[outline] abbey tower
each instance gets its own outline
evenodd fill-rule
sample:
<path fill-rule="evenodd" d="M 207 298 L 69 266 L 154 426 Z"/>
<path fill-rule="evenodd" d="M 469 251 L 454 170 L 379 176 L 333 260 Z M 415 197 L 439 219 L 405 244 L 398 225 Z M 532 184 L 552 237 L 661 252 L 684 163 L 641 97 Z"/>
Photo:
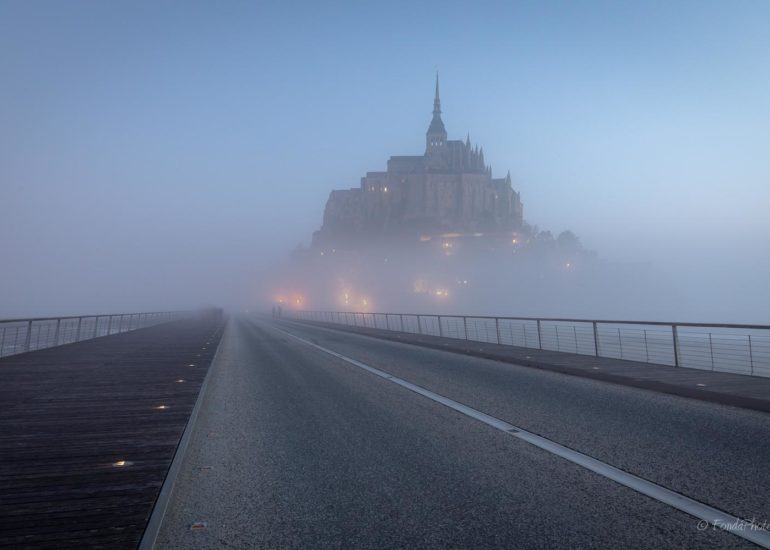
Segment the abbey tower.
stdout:
<path fill-rule="evenodd" d="M 432 118 L 426 134 L 425 154 L 413 156 L 391 156 L 387 163 L 387 171 L 368 172 L 357 188 L 332 191 L 325 208 L 322 228 L 314 234 L 313 246 L 351 246 L 371 238 L 417 239 L 421 236 L 449 233 L 462 234 L 510 233 L 519 229 L 522 224 L 523 209 L 519 193 L 512 189 L 510 171 L 505 178 L 493 178 L 491 168 L 485 162 L 483 148 L 472 146 L 469 137 L 464 140 L 449 140 L 441 115 L 439 83 L 437 75 Z"/>

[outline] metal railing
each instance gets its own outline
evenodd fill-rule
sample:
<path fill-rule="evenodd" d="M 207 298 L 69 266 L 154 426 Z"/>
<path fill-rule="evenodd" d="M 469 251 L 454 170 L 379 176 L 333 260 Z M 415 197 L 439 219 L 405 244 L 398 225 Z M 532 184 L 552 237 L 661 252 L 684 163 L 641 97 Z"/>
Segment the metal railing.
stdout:
<path fill-rule="evenodd" d="M 193 312 L 183 311 L 167 311 L 163 312 L 129 313 L 18 319 L 0 320 L 0 357 L 33 351 L 60 345 L 138 329 L 191 316 Z"/>
<path fill-rule="evenodd" d="M 659 364 L 764 377 L 770 377 L 770 325 L 688 323 L 511 317 L 320 311 L 287 311 L 284 315 L 295 319 L 429 335 L 473 341 Z"/>

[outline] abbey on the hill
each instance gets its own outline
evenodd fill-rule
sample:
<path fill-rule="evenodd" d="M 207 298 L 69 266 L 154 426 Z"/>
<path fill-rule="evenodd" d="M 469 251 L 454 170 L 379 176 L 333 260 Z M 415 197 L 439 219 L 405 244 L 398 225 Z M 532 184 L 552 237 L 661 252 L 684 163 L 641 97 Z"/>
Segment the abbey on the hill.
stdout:
<path fill-rule="evenodd" d="M 390 157 L 385 172 L 368 172 L 358 188 L 332 191 L 326 205 L 322 228 L 314 234 L 314 246 L 342 246 L 373 237 L 417 237 L 425 235 L 510 232 L 518 230 L 522 224 L 523 209 L 519 193 L 512 189 L 510 173 L 504 178 L 492 178 L 491 167 L 485 163 L 483 148 L 471 145 L 470 140 L 449 140 L 441 115 L 438 75 L 437 76 L 432 120 L 426 134 L 426 149 L 423 155 Z"/>

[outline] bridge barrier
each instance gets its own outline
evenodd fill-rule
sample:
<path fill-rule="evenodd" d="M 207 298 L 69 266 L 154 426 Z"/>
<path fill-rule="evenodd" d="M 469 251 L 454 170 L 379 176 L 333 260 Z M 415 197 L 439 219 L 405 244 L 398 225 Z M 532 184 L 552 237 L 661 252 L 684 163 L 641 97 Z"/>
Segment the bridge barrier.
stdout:
<path fill-rule="evenodd" d="M 17 319 L 0 320 L 0 357 L 22 353 L 138 329 L 193 316 L 196 312 L 184 311 L 167 311 L 163 312 L 128 313 Z"/>
<path fill-rule="evenodd" d="M 284 312 L 286 316 L 294 319 L 450 338 L 489 343 L 651 363 L 764 377 L 770 377 L 770 325 L 688 323 L 542 318 L 358 312 L 298 310 Z"/>

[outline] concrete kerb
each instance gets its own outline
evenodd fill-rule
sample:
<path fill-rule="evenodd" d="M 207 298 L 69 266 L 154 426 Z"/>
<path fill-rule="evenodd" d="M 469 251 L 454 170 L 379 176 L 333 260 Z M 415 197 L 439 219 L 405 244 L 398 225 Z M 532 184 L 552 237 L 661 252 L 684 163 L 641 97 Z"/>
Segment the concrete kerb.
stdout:
<path fill-rule="evenodd" d="M 346 326 L 323 322 L 291 319 L 281 319 L 282 323 L 315 326 L 327 329 L 351 333 L 394 342 L 492 360 L 519 366 L 534 368 L 626 386 L 735 407 L 770 413 L 770 398 L 766 400 L 753 397 L 722 393 L 699 387 L 690 387 L 663 382 L 642 379 L 594 370 L 572 368 L 538 360 L 533 357 L 523 359 L 510 357 L 469 347 L 463 347 L 463 344 L 472 342 L 460 339 L 453 339 L 430 336 L 431 339 L 451 340 L 451 346 L 446 343 L 426 341 L 426 336 L 379 329 Z M 693 373 L 708 376 L 711 372 L 692 369 Z M 500 345 L 484 342 L 473 342 L 491 348 Z M 539 350 L 532 349 L 531 352 L 534 356 Z M 606 358 L 598 358 L 599 362 Z"/>

